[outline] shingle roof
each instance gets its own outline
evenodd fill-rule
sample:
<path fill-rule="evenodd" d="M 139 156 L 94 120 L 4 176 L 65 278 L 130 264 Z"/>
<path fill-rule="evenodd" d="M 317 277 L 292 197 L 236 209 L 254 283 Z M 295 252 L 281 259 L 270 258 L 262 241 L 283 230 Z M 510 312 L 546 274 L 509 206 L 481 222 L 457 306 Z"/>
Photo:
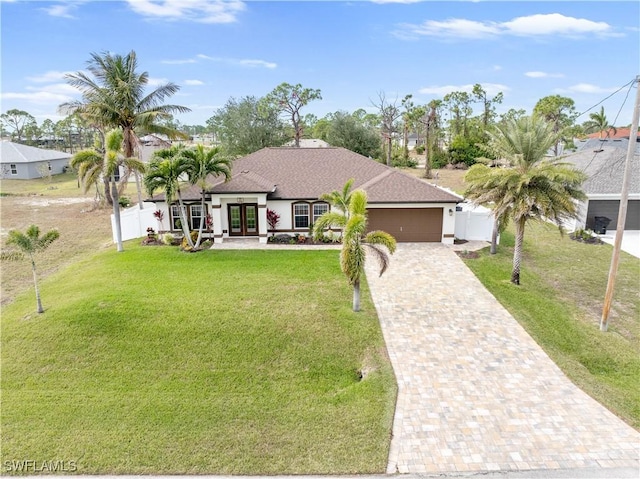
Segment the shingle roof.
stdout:
<path fill-rule="evenodd" d="M 65 159 L 70 159 L 73 155 L 55 150 L 43 149 L 12 142 L 4 140 L 0 144 L 0 163 L 7 164 L 29 163 Z"/>
<path fill-rule="evenodd" d="M 629 127 L 616 128 L 615 134 L 613 128 L 606 131 L 592 133 L 587 135 L 587 138 L 600 138 L 601 134 L 603 138 L 605 137 L 610 139 L 617 138 L 625 138 L 629 139 L 631 131 Z"/>
<path fill-rule="evenodd" d="M 588 178 L 583 185 L 584 192 L 588 194 L 621 194 L 622 184 L 627 153 L 628 140 L 625 147 L 618 147 L 609 142 L 603 144 L 596 140 L 590 140 L 596 148 L 585 146 L 575 153 L 567 156 L 562 160 L 571 163 L 587 174 Z M 640 145 L 638 145 L 631 161 L 631 174 L 629 186 L 629 193 L 640 194 Z"/>
<path fill-rule="evenodd" d="M 293 148 L 282 147 L 263 149 L 234 161 L 231 182 L 219 183 L 211 188 L 211 193 L 222 193 L 226 192 L 243 193 L 266 192 L 269 185 L 275 185 L 275 191 L 269 195 L 269 199 L 316 199 L 322 194 L 341 189 L 348 179 L 354 178 L 353 189 L 362 187 L 367 191 L 370 203 L 405 202 L 421 203 L 440 202 L 459 202 L 460 198 L 432 185 L 344 148 Z M 255 186 L 247 183 L 249 178 L 253 178 Z"/>

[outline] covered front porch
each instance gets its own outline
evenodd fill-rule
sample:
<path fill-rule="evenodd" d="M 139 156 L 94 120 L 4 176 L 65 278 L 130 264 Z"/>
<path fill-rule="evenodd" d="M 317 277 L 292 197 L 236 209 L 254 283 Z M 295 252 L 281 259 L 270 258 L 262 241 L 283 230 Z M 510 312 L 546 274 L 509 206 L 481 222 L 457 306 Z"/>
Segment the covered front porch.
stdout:
<path fill-rule="evenodd" d="M 214 239 L 215 243 L 223 243 L 225 239 L 236 238 L 257 238 L 260 243 L 267 243 L 267 204 L 266 193 L 261 193 L 242 196 L 234 194 L 215 194 L 211 196 L 210 205 L 213 222 Z"/>

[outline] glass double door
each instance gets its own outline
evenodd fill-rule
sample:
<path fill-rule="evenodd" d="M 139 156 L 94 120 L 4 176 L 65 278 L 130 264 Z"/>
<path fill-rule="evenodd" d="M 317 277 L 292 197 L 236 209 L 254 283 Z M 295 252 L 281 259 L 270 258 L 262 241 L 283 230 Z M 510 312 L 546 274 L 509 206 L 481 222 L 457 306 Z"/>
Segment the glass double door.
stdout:
<path fill-rule="evenodd" d="M 258 230 L 257 204 L 229 204 L 228 207 L 229 232 L 230 236 L 258 236 Z"/>

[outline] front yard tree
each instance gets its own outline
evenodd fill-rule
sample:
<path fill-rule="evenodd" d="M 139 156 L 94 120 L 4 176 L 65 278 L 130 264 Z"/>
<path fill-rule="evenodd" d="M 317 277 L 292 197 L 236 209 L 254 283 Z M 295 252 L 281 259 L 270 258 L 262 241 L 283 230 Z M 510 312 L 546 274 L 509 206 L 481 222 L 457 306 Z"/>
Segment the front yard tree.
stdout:
<path fill-rule="evenodd" d="M 342 147 L 368 157 L 376 157 L 379 153 L 379 138 L 377 132 L 373 129 L 366 126 L 355 117 L 345 112 L 337 111 L 331 115 L 331 119 L 328 123 L 328 127 L 323 139 L 328 142 L 331 146 Z M 319 123 L 323 121 L 319 119 Z"/>
<path fill-rule="evenodd" d="M 497 158 L 506 160 L 513 166 L 505 168 L 491 168 L 484 164 L 478 163 L 472 166 L 465 176 L 467 187 L 466 196 L 477 204 L 494 204 L 493 214 L 496 219 L 510 218 L 515 224 L 515 242 L 511 280 L 516 285 L 520 285 L 520 272 L 525 226 L 528 220 L 552 220 L 561 228 L 562 221 L 575 216 L 577 212 L 576 200 L 584 200 L 586 196 L 581 189 L 581 184 L 586 178 L 585 174 L 566 163 L 560 162 L 557 158 L 547 159 L 545 156 L 550 147 L 554 145 L 558 137 L 552 124 L 546 122 L 542 117 L 536 115 L 516 120 L 510 120 L 500 124 L 490 133 L 488 147 Z"/>
<path fill-rule="evenodd" d="M 231 160 L 227 157 L 223 156 L 219 147 L 210 148 L 206 148 L 201 144 L 199 144 L 190 149 L 183 150 L 182 154 L 185 164 L 185 171 L 191 184 L 198 185 L 201 191 L 201 199 L 202 217 L 200 222 L 197 240 L 194 245 L 194 249 L 198 249 L 202 240 L 202 235 L 204 230 L 205 222 L 204 214 L 206 209 L 206 204 L 205 197 L 207 189 L 209 176 L 224 176 L 227 182 L 231 177 Z"/>
<path fill-rule="evenodd" d="M 150 197 L 158 190 L 164 190 L 166 203 L 170 207 L 174 200 L 178 199 L 178 205 L 180 226 L 190 248 L 194 248 L 194 244 L 191 238 L 186 215 L 185 207 L 182 200 L 181 189 L 181 177 L 187 174 L 187 164 L 183 155 L 184 147 L 179 145 L 175 145 L 169 148 L 156 151 L 148 166 L 144 179 L 144 185 Z"/>
<path fill-rule="evenodd" d="M 599 112 L 590 113 L 589 116 L 590 119 L 586 121 L 583 125 L 585 133 L 599 133 L 599 139 L 603 140 L 602 139 L 604 133 L 612 129 L 614 136 L 618 130 L 614 126 L 610 124 L 606 116 L 604 110 L 602 106 Z"/>
<path fill-rule="evenodd" d="M 386 271 L 389 263 L 389 254 L 393 254 L 396 249 L 396 241 L 391 235 L 383 231 L 373 231 L 366 234 L 367 224 L 367 196 L 365 191 L 360 189 L 352 192 L 350 197 L 347 215 L 334 211 L 325 212 L 315 223 L 313 233 L 315 238 L 321 238 L 324 234 L 325 229 L 335 226 L 343 227 L 342 247 L 340 257 L 341 269 L 354 289 L 353 296 L 353 310 L 357 313 L 360 309 L 360 282 L 364 269 L 367 251 L 375 255 L 380 264 L 380 276 Z M 349 191 L 345 184 L 344 191 Z"/>
<path fill-rule="evenodd" d="M 282 83 L 266 96 L 266 101 L 272 105 L 289 118 L 293 124 L 295 146 L 299 148 L 301 139 L 303 135 L 303 125 L 300 113 L 301 108 L 307 105 L 310 101 L 323 99 L 322 98 L 320 89 L 303 88 L 301 84 L 292 85 L 287 83 Z"/>
<path fill-rule="evenodd" d="M 82 150 L 75 154 L 70 163 L 73 168 L 78 170 L 78 174 L 82 181 L 86 192 L 90 186 L 95 185 L 102 177 L 105 187 L 105 193 L 110 190 L 111 203 L 113 208 L 116 236 L 117 252 L 123 251 L 122 237 L 120 219 L 119 190 L 116 176 L 119 176 L 121 167 L 128 171 L 138 174 L 145 173 L 145 164 L 136 158 L 123 156 L 123 134 L 121 130 L 115 129 L 108 132 L 105 138 L 104 155 L 92 149 Z M 126 176 L 120 181 L 126 181 Z"/>
<path fill-rule="evenodd" d="M 45 249 L 59 237 L 59 232 L 56 230 L 52 230 L 41 236 L 39 226 L 32 225 L 23 233 L 17 230 L 9 230 L 7 244 L 17 247 L 16 251 L 2 252 L 3 259 L 20 259 L 27 255 L 31 263 L 37 304 L 37 313 L 44 313 L 43 309 L 38 285 L 35 259 L 34 257 L 36 253 Z"/>
<path fill-rule="evenodd" d="M 162 125 L 162 120 L 170 118 L 173 113 L 185 113 L 192 110 L 184 106 L 164 104 L 165 99 L 179 91 L 179 86 L 171 82 L 157 86 L 149 92 L 144 91 L 149 84 L 149 72 L 137 72 L 138 64 L 135 50 L 125 55 L 106 53 L 92 53 L 87 65 L 88 73 L 82 71 L 64 76 L 68 83 L 82 92 L 82 100 L 61 105 L 62 110 L 79 113 L 92 124 L 102 128 L 118 128 L 122 130 L 124 141 L 124 154 L 127 158 L 135 156 L 136 132 L 164 134 L 172 138 L 185 137 L 173 128 Z"/>

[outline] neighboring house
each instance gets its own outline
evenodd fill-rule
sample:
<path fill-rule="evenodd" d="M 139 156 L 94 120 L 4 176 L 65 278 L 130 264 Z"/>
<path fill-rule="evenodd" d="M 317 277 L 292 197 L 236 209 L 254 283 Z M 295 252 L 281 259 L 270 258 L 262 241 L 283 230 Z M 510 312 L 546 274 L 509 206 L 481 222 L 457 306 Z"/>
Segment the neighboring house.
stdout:
<path fill-rule="evenodd" d="M 2 141 L 0 153 L 0 177 L 8 179 L 34 179 L 62 173 L 69 164 L 72 155 L 67 153 L 58 151 L 38 148 L 8 141 Z"/>
<path fill-rule="evenodd" d="M 205 216 L 210 213 L 213 219 L 215 242 L 234 237 L 257 237 L 265 243 L 269 234 L 288 233 L 310 234 L 311 227 L 318 217 L 331 208 L 329 204 L 318 199 L 322 194 L 341 189 L 350 178 L 354 179 L 353 189 L 363 188 L 368 194 L 369 230 L 385 230 L 401 242 L 440 242 L 450 244 L 454 242 L 456 204 L 463 198 L 344 148 L 297 148 L 281 147 L 263 149 L 234 161 L 231 181 L 226 182 L 221 178 L 212 178 L 206 198 L 206 211 L 201 210 L 199 188 L 191 187 L 182 191 L 190 229 L 197 229 Z M 162 194 L 151 199 L 165 214 L 165 223 L 178 232 L 179 209 L 177 204 L 167 205 Z M 281 216 L 275 230 L 267 229 L 267 209 L 274 211 Z"/>
<path fill-rule="evenodd" d="M 587 174 L 588 178 L 583 185 L 583 190 L 589 198 L 580 207 L 579 217 L 574 225 L 566 225 L 569 229 L 585 228 L 595 230 L 596 224 L 595 217 L 604 217 L 610 220 L 609 229 L 615 229 L 617 224 L 622 185 L 629 140 L 622 138 L 602 140 L 596 138 L 577 142 L 578 151 L 567 156 L 562 160 L 572 163 Z M 625 230 L 640 230 L 640 143 L 636 143 L 635 153 L 631 161 L 628 203 Z"/>
<path fill-rule="evenodd" d="M 139 159 L 147 164 L 152 157 L 154 152 L 163 149 L 170 148 L 172 143 L 170 139 L 165 135 L 149 134 L 139 138 L 139 144 L 138 148 L 139 152 Z"/>

